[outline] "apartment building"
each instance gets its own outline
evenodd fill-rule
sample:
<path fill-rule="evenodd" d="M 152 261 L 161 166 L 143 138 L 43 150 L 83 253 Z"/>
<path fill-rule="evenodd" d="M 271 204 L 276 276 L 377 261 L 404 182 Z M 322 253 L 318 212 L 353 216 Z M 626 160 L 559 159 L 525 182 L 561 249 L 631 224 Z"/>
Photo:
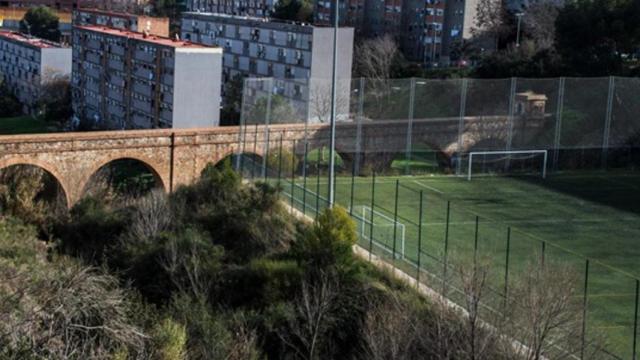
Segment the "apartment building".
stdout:
<path fill-rule="evenodd" d="M 169 18 L 154 17 L 117 12 L 93 9 L 86 9 L 84 8 L 73 11 L 73 24 L 83 26 L 93 25 L 109 27 L 137 32 L 146 32 L 149 34 L 168 38 L 170 34 L 169 25 L 170 27 Z"/>
<path fill-rule="evenodd" d="M 222 14 L 248 16 L 261 17 L 269 17 L 274 10 L 278 0 L 186 0 L 186 7 L 188 12 L 218 13 Z"/>
<path fill-rule="evenodd" d="M 36 104 L 40 98 L 42 86 L 49 80 L 59 76 L 67 76 L 71 73 L 72 63 L 72 55 L 71 48 L 55 43 L 14 32 L 0 31 L 0 76 L 6 84 L 14 93 L 19 100 L 23 104 L 25 113 L 35 114 L 37 110 Z"/>
<path fill-rule="evenodd" d="M 447 65 L 457 59 L 457 49 L 459 45 L 474 38 L 472 30 L 476 25 L 476 14 L 479 0 L 339 0 L 340 26 L 354 26 L 357 37 L 372 38 L 387 34 L 393 36 L 397 41 L 403 53 L 407 59 L 429 65 Z M 315 0 L 315 25 L 331 25 L 333 17 L 333 0 Z M 506 3 L 517 5 L 530 0 L 510 0 Z M 487 49 L 491 49 L 491 44 L 481 42 L 481 46 Z M 558 3 L 563 0 L 553 0 Z"/>
<path fill-rule="evenodd" d="M 83 7 L 99 8 L 104 9 L 129 9 L 140 8 L 149 3 L 149 0 L 0 0 L 0 7 L 8 7 L 17 8 L 21 7 L 26 8 L 37 6 L 47 6 L 53 9 L 60 10 L 65 10 L 69 11 Z"/>
<path fill-rule="evenodd" d="M 406 58 L 426 64 L 435 64 L 439 63 L 441 59 L 445 13 L 445 0 L 404 0 L 403 25 L 402 35 L 400 39 L 400 46 Z"/>
<path fill-rule="evenodd" d="M 182 128 L 217 126 L 219 122 L 219 111 L 222 63 L 222 49 L 198 44 L 125 30 L 96 26 L 75 26 L 73 33 L 73 107 L 77 119 L 91 122 L 100 128 L 109 129 Z"/>
<path fill-rule="evenodd" d="M 453 61 L 459 60 L 455 49 L 465 42 L 469 41 L 474 37 L 473 30 L 476 25 L 477 9 L 479 0 L 448 0 L 445 12 L 445 19 L 443 35 L 443 48 L 442 52 L 443 56 L 442 63 L 447 64 Z"/>
<path fill-rule="evenodd" d="M 307 111 L 309 118 L 314 118 L 313 110 L 309 110 L 309 98 L 318 93 L 330 90 L 329 81 L 332 77 L 333 39 L 333 28 L 305 24 L 275 21 L 257 18 L 207 13 L 191 13 L 183 13 L 181 32 L 183 39 L 209 45 L 216 45 L 224 48 L 223 71 L 223 81 L 227 81 L 239 74 L 245 77 L 273 78 L 273 89 L 268 89 L 284 97 L 299 111 Z M 340 96 L 345 99 L 349 99 L 349 84 L 351 76 L 354 28 L 339 28 L 337 76 L 342 85 Z"/>

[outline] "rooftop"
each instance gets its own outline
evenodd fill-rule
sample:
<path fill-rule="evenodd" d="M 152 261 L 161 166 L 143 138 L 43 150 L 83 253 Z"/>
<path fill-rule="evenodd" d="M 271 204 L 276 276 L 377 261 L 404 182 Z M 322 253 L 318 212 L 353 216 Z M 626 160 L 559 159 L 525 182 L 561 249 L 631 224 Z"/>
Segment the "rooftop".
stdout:
<path fill-rule="evenodd" d="M 220 19 L 225 19 L 234 21 L 253 22 L 257 22 L 267 24 L 272 24 L 282 26 L 291 26 L 312 28 L 315 27 L 328 27 L 324 25 L 315 25 L 310 23 L 290 21 L 270 18 L 255 17 L 251 16 L 233 15 L 220 13 L 204 12 L 183 12 L 183 17 L 187 16 L 204 17 L 214 17 Z"/>
<path fill-rule="evenodd" d="M 169 19 L 166 17 L 154 17 L 138 14 L 123 12 L 107 10 L 103 10 L 94 8 L 80 8 L 76 10 L 78 12 L 91 13 L 99 15 L 104 15 L 113 17 L 126 18 L 152 18 L 160 20 L 164 20 L 168 21 Z"/>
<path fill-rule="evenodd" d="M 131 18 L 138 17 L 139 15 L 128 13 L 111 11 L 92 8 L 80 8 L 74 11 L 79 12 L 91 13 L 95 14 L 104 15 L 115 17 L 127 18 Z"/>
<path fill-rule="evenodd" d="M 110 35 L 120 36 L 128 38 L 160 45 L 177 48 L 193 48 L 195 49 L 214 48 L 216 47 L 193 43 L 189 41 L 178 40 L 165 37 L 161 37 L 156 35 L 140 33 L 121 29 L 112 28 L 101 26 L 74 26 L 78 29 L 92 31 Z"/>
<path fill-rule="evenodd" d="M 17 42 L 23 43 L 30 46 L 43 49 L 44 48 L 66 48 L 67 46 L 57 43 L 43 39 L 12 31 L 8 31 L 0 30 L 0 38 L 3 38 L 13 40 Z"/>

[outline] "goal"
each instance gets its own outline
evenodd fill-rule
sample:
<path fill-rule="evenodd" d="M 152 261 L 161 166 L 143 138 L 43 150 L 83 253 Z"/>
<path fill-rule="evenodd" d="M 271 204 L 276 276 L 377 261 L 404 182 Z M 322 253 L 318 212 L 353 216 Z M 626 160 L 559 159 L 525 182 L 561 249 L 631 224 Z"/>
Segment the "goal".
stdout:
<path fill-rule="evenodd" d="M 394 237 L 395 239 L 395 250 L 396 258 L 403 259 L 405 254 L 405 243 L 406 229 L 404 224 L 393 219 L 379 211 L 375 210 L 368 206 L 355 206 L 352 212 L 352 215 L 356 221 L 360 237 L 367 242 L 370 242 L 377 247 L 390 254 L 394 254 Z"/>
<path fill-rule="evenodd" d="M 466 175 L 467 180 L 471 180 L 473 176 L 484 175 L 531 175 L 546 178 L 548 155 L 548 150 L 517 150 L 515 151 L 483 151 L 469 152 L 466 159 L 461 159 L 461 164 L 464 170 L 460 172 Z"/>

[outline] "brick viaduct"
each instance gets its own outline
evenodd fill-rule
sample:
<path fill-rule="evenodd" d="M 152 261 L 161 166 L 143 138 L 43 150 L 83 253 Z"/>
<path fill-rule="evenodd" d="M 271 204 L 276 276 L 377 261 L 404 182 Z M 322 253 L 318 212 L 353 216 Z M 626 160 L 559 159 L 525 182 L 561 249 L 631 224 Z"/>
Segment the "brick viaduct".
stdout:
<path fill-rule="evenodd" d="M 14 165 L 32 165 L 44 169 L 57 179 L 65 193 L 67 203 L 70 207 L 81 198 L 92 176 L 102 167 L 117 159 L 135 159 L 145 164 L 166 191 L 171 191 L 179 185 L 190 183 L 196 179 L 207 164 L 217 162 L 239 151 L 263 156 L 267 139 L 270 149 L 276 149 L 281 142 L 284 148 L 290 149 L 295 145 L 295 153 L 300 157 L 304 152 L 305 137 L 309 145 L 308 150 L 329 145 L 329 125 L 281 124 L 271 125 L 268 129 L 262 126 L 208 128 L 208 129 L 121 131 L 0 136 L 0 169 Z M 482 141 L 505 141 L 510 128 L 514 129 L 512 137 L 522 130 L 532 128 L 536 129 L 543 125 L 545 119 L 520 119 L 510 124 L 507 117 L 466 118 L 461 130 L 459 118 L 415 120 L 411 122 L 412 142 L 425 144 L 446 154 L 470 148 Z M 410 123 L 406 120 L 393 121 L 365 121 L 359 126 L 352 122 L 339 124 L 337 130 L 336 149 L 348 162 L 356 152 L 372 157 L 382 153 L 399 153 L 405 151 L 407 144 L 407 130 Z M 458 143 L 458 134 L 462 140 Z M 356 139 L 360 139 L 358 147 Z"/>

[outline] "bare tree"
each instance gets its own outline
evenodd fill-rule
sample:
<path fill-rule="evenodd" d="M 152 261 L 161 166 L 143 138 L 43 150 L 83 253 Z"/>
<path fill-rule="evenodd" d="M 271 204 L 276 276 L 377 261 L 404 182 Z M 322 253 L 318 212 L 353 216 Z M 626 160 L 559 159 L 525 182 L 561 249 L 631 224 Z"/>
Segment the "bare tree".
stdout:
<path fill-rule="evenodd" d="M 535 262 L 530 264 L 510 289 L 507 306 L 505 313 L 506 320 L 505 333 L 519 342 L 513 342 L 509 345 L 517 349 L 518 359 L 532 360 L 549 359 L 565 359 L 581 355 L 583 345 L 582 338 L 583 305 L 580 294 L 580 277 L 575 270 L 565 265 L 546 264 Z M 591 337 L 585 340 L 584 358 L 596 358 L 597 344 L 598 340 Z"/>
<path fill-rule="evenodd" d="M 488 352 L 492 347 L 496 345 L 497 336 L 492 329 L 487 327 L 485 321 L 489 320 L 490 313 L 483 313 L 485 299 L 488 291 L 488 279 L 490 267 L 490 262 L 485 259 L 474 259 L 471 265 L 458 266 L 457 272 L 459 275 L 465 300 L 464 305 L 466 312 L 466 336 L 467 341 L 461 350 L 465 353 L 467 358 L 473 360 L 489 359 L 492 355 Z M 482 315 L 486 316 L 482 319 Z"/>
<path fill-rule="evenodd" d="M 329 274 L 322 272 L 317 280 L 312 282 L 306 279 L 301 282 L 301 296 L 295 301 L 295 317 L 289 320 L 289 333 L 280 333 L 279 336 L 284 343 L 294 351 L 299 358 L 309 360 L 322 359 L 322 352 L 326 339 L 326 335 L 331 326 L 336 320 L 332 313 L 334 309 L 334 302 L 339 294 L 339 286 L 337 280 Z"/>
<path fill-rule="evenodd" d="M 312 119 L 321 123 L 327 123 L 330 121 L 332 106 L 332 88 L 331 81 L 318 80 L 313 80 L 309 96 L 309 105 L 310 109 L 309 114 Z M 339 80 L 338 79 L 336 91 L 336 113 L 338 118 L 343 117 L 349 114 L 350 96 L 350 89 L 347 82 Z"/>
<path fill-rule="evenodd" d="M 357 45 L 355 51 L 355 61 L 356 73 L 361 77 L 373 80 L 386 80 L 391 78 L 391 73 L 392 65 L 399 53 L 399 49 L 397 43 L 390 34 L 372 39 L 366 40 Z"/>
<path fill-rule="evenodd" d="M 181 238 L 171 237 L 168 241 L 165 252 L 161 260 L 161 264 L 170 276 L 171 281 L 180 293 L 192 295 L 195 299 L 202 300 L 208 299 L 214 280 L 216 269 L 219 265 L 218 261 L 220 253 L 213 253 L 219 250 L 205 242 L 209 240 L 199 238 L 199 234 L 188 231 L 184 234 L 186 241 Z"/>
<path fill-rule="evenodd" d="M 556 28 L 555 23 L 559 13 L 559 3 L 547 2 L 536 2 L 529 7 L 522 18 L 524 29 L 531 37 L 538 49 L 547 49 L 554 46 Z"/>
<path fill-rule="evenodd" d="M 394 359 L 398 360 L 411 359 L 415 358 L 414 350 L 416 341 L 422 339 L 425 334 L 420 331 L 422 327 L 415 315 L 415 309 L 405 301 L 401 299 L 395 294 L 391 293 L 389 297 L 384 299 L 373 305 L 371 309 L 367 312 L 363 328 L 363 340 L 366 346 L 366 359 L 379 360 Z"/>
<path fill-rule="evenodd" d="M 491 39 L 493 48 L 497 49 L 499 38 L 508 31 L 508 27 L 505 21 L 507 14 L 504 4 L 501 0 L 479 0 L 476 7 L 475 22 L 472 33 L 475 37 L 480 38 L 485 37 Z"/>
<path fill-rule="evenodd" d="M 168 230 L 172 221 L 172 215 L 168 200 L 167 194 L 161 189 L 155 189 L 145 196 L 135 200 L 136 209 L 133 220 L 128 232 L 129 238 L 139 242 L 147 242 L 152 241 L 160 235 L 164 231 Z"/>

